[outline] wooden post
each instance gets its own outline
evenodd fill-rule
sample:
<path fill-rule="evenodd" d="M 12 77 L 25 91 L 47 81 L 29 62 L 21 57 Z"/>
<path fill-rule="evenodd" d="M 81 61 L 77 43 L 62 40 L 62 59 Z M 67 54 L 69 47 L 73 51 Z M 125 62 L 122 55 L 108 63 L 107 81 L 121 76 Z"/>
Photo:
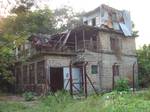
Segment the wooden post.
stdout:
<path fill-rule="evenodd" d="M 84 80 L 84 87 L 85 93 L 85 97 L 87 97 L 87 82 L 86 69 L 86 65 L 89 63 L 85 63 L 83 68 Z"/>
<path fill-rule="evenodd" d="M 72 62 L 70 61 L 69 69 L 70 75 L 70 94 L 73 95 L 73 94 L 72 81 Z"/>

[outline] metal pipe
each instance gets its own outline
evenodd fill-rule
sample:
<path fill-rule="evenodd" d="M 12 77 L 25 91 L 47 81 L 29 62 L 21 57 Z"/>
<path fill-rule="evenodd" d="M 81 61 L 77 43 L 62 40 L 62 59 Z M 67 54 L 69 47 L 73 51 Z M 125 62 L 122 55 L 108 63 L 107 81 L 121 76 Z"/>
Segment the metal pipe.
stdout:
<path fill-rule="evenodd" d="M 134 69 L 135 69 L 136 62 L 134 62 L 133 65 L 133 79 L 132 83 L 133 89 L 133 93 L 135 90 L 135 73 Z"/>

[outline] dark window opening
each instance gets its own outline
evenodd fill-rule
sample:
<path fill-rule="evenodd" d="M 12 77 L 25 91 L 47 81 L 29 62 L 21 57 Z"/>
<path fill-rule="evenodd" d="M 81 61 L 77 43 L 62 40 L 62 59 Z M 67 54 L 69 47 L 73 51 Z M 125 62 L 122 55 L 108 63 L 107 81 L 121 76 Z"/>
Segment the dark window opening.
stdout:
<path fill-rule="evenodd" d="M 84 24 L 87 25 L 88 25 L 88 21 L 84 21 Z"/>
<path fill-rule="evenodd" d="M 91 68 L 91 73 L 93 74 L 97 74 L 98 72 L 98 66 L 96 65 L 92 65 Z"/>
<path fill-rule="evenodd" d="M 92 21 L 92 26 L 96 26 L 96 18 L 93 18 Z"/>

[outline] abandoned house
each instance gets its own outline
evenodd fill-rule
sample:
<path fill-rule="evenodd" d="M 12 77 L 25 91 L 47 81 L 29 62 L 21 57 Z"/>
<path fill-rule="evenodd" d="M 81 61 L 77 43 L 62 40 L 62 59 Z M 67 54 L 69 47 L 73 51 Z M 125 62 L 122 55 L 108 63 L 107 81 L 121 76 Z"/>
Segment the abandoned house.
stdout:
<path fill-rule="evenodd" d="M 84 15 L 83 20 L 84 25 L 82 25 L 68 31 L 52 35 L 32 34 L 28 39 L 26 44 L 22 45 L 16 49 L 16 56 L 17 62 L 15 66 L 16 88 L 21 90 L 34 91 L 39 93 L 44 92 L 48 87 L 53 92 L 64 89 L 69 91 L 73 94 L 80 92 L 82 92 L 86 95 L 93 92 L 98 92 L 102 90 L 109 90 L 115 88 L 116 80 L 120 78 L 127 78 L 132 88 L 132 83 L 137 83 L 137 63 L 135 43 L 135 37 L 132 37 L 132 25 L 129 11 L 124 11 L 118 10 L 105 5 L 101 5 L 101 6 L 90 12 Z M 27 58 L 25 62 L 19 61 L 25 57 Z"/>

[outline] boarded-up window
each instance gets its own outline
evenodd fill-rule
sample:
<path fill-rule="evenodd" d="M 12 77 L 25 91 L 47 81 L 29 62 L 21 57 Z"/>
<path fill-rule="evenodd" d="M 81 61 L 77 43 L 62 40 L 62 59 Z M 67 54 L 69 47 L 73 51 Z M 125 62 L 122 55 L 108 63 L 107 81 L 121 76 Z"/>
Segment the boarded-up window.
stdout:
<path fill-rule="evenodd" d="M 44 61 L 41 61 L 37 63 L 37 80 L 38 84 L 44 83 L 46 78 L 45 71 L 45 69 L 44 64 L 45 66 Z"/>
<path fill-rule="evenodd" d="M 30 84 L 34 84 L 35 82 L 35 73 L 34 64 L 35 63 L 29 65 L 29 82 Z"/>
<path fill-rule="evenodd" d="M 91 68 L 91 74 L 97 74 L 98 72 L 98 66 L 96 65 L 92 65 Z"/>
<path fill-rule="evenodd" d="M 26 84 L 27 84 L 28 77 L 27 76 L 27 65 L 24 65 L 23 68 L 23 83 Z"/>

